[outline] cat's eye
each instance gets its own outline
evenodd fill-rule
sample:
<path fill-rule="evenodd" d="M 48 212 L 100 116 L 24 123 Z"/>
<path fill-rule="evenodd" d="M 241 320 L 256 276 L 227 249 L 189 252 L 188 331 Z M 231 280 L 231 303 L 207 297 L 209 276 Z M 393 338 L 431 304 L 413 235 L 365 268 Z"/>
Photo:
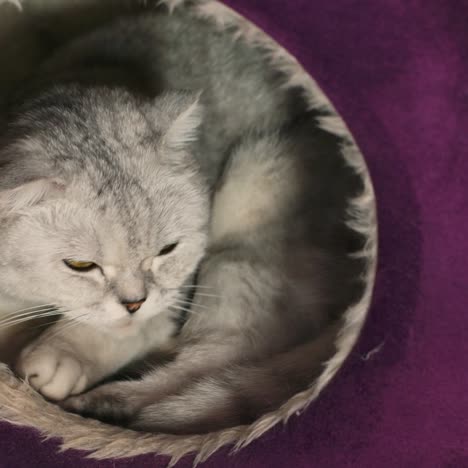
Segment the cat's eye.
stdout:
<path fill-rule="evenodd" d="M 81 261 L 70 259 L 64 259 L 63 262 L 71 269 L 76 271 L 85 272 L 92 270 L 98 267 L 97 263 L 86 261 Z"/>
<path fill-rule="evenodd" d="M 167 255 L 173 251 L 177 247 L 178 243 L 178 242 L 170 244 L 169 244 L 164 247 L 159 251 L 158 256 L 162 256 Z"/>

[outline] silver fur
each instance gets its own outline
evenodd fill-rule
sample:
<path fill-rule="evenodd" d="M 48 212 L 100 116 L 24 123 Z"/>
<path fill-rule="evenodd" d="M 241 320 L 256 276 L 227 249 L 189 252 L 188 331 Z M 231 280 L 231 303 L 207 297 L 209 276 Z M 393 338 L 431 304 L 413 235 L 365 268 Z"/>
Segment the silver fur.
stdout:
<path fill-rule="evenodd" d="M 339 141 L 317 128 L 313 114 L 307 112 L 294 90 L 279 89 L 283 76 L 263 66 L 261 55 L 227 36 L 217 37 L 202 24 L 175 15 L 171 20 L 157 14 L 133 18 L 89 35 L 60 51 L 38 74 L 48 84 L 65 71 L 76 71 L 78 84 L 55 85 L 32 100 L 25 98 L 2 152 L 6 167 L 0 182 L 11 253 L 1 290 L 19 302 L 54 303 L 76 318 L 85 311 L 82 334 L 47 332 L 22 353 L 18 368 L 44 395 L 57 400 L 78 393 L 152 349 L 168 345 L 173 329 L 160 321 L 170 305 L 178 309 L 176 297 L 204 254 L 208 209 L 207 192 L 214 187 L 209 246 L 201 265 L 198 288 L 189 317 L 176 344 L 176 360 L 147 374 L 141 381 L 108 384 L 64 401 L 65 408 L 105 419 L 115 419 L 137 429 L 173 432 L 202 432 L 251 421 L 305 386 L 332 352 L 336 319 L 353 300 L 359 287 L 350 280 L 360 272 L 359 262 L 350 259 L 350 244 L 357 241 L 345 227 L 346 199 L 358 190 L 357 181 L 338 157 Z M 152 79 L 142 94 L 123 86 L 82 85 L 83 63 L 110 63 Z M 72 276 L 58 260 L 84 254 L 92 251 L 105 274 L 100 289 L 82 292 L 91 280 Z M 163 245 L 182 239 L 172 259 L 148 276 L 142 273 L 147 259 L 154 257 Z M 131 319 L 119 301 L 148 294 L 148 301 Z M 176 87 L 202 93 L 203 121 L 199 126 L 200 107 L 184 94 L 166 92 Z M 98 331 L 124 320 L 133 332 L 118 337 Z M 35 222 L 41 229 L 27 230 L 23 224 L 29 217 Z M 33 249 L 22 249 L 19 239 L 27 236 Z M 66 253 L 74 244 L 87 247 Z M 145 93 L 164 93 L 151 99 Z M 194 131 L 199 127 L 199 138 L 194 142 Z M 315 355 L 302 359 L 307 350 Z M 318 341 L 305 345 L 314 336 Z M 244 56 L 243 63 L 233 57 Z"/>
<path fill-rule="evenodd" d="M 2 264 L 0 271 L 0 308 L 11 313 L 12 303 L 18 308 L 50 304 L 64 312 L 65 318 L 81 322 L 82 326 L 99 329 L 106 333 L 123 337 L 138 334 L 157 315 L 155 328 L 168 327 L 165 322 L 172 322 L 168 308 L 181 293 L 179 289 L 193 274 L 204 253 L 207 238 L 208 200 L 206 184 L 187 149 L 191 134 L 198 128 L 200 111 L 193 97 L 170 93 L 146 103 L 124 90 L 101 88 L 84 89 L 74 85 L 55 87 L 21 107 L 11 122 L 0 157 L 3 168 L 0 180 L 0 216 L 2 220 L 0 239 Z M 95 262 L 100 267 L 85 273 L 69 270 L 63 259 L 77 259 Z M 132 318 L 121 302 L 133 302 L 145 297 L 146 301 Z M 167 256 L 157 256 L 165 245 L 178 242 L 176 249 Z M 104 376 L 99 373 L 86 381 L 87 387 Z M 45 394 L 55 398 L 55 387 Z M 74 328 L 73 336 L 85 335 Z"/>

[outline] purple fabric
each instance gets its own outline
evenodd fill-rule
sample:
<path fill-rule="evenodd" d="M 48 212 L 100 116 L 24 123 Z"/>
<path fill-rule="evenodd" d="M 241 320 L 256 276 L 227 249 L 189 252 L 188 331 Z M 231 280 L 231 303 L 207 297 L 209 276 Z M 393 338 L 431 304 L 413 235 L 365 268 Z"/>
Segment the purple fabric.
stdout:
<path fill-rule="evenodd" d="M 340 0 L 228 0 L 233 7 L 270 33 L 299 59 L 324 89 L 352 130 L 367 159 L 376 188 L 380 222 L 380 262 L 373 308 L 361 339 L 343 369 L 321 397 L 302 417 L 293 418 L 286 427 L 278 427 L 234 457 L 227 457 L 227 450 L 221 451 L 202 466 L 207 467 L 360 467 L 468 467 L 468 374 L 466 360 L 468 353 L 468 186 L 468 87 L 466 79 L 468 72 L 468 3 L 460 1 L 420 0 Z M 33 431 L 15 428 L 0 424 L 0 467 L 161 467 L 164 460 L 149 456 L 124 461 L 92 462 L 75 452 L 56 455 L 56 442 L 43 443 Z M 368 352 L 381 344 L 380 351 L 365 359 Z M 190 457 L 177 466 L 190 467 Z"/>

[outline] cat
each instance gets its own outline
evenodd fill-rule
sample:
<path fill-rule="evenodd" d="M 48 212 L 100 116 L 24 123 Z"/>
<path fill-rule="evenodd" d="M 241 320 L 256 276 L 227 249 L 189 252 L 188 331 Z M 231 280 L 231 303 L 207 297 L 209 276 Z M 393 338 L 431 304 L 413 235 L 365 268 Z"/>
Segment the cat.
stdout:
<path fill-rule="evenodd" d="M 200 116 L 198 104 L 188 95 L 169 93 L 147 102 L 123 89 L 89 88 L 71 84 L 56 86 L 17 108 L 17 117 L 11 121 L 1 153 L 2 169 L 0 198 L 2 259 L 0 275 L 2 305 L 10 297 L 27 311 L 15 315 L 21 318 L 44 310 L 59 311 L 79 325 L 65 329 L 52 338 L 65 325 L 60 322 L 42 335 L 40 342 L 45 344 L 39 353 L 36 342 L 22 354 L 32 357 L 22 363 L 32 385 L 50 399 L 62 399 L 71 391 L 78 392 L 120 368 L 127 360 L 146 353 L 148 348 L 166 342 L 177 330 L 169 308 L 183 299 L 183 292 L 204 253 L 207 240 L 208 196 L 206 184 L 186 149 Z M 76 348 L 84 352 L 79 366 L 70 358 Z M 104 340 L 98 353 L 91 343 L 96 341 Z M 62 347 L 63 357 L 56 356 L 56 347 Z"/>
<path fill-rule="evenodd" d="M 262 48 L 252 49 L 229 33 L 219 33 L 203 20 L 196 20 L 182 11 L 169 15 L 159 11 L 124 18 L 91 32 L 64 46 L 38 70 L 10 106 L 9 124 L 0 141 L 0 258 L 0 305 L 9 320 L 60 314 L 62 318 L 22 351 L 15 369 L 40 393 L 69 410 L 141 430 L 180 433 L 204 432 L 249 422 L 307 386 L 333 351 L 340 313 L 358 296 L 361 263 L 349 255 L 361 243 L 345 225 L 346 198 L 359 191 L 359 180 L 340 158 L 340 140 L 317 126 L 314 113 L 308 111 L 298 89 L 283 88 L 284 76 L 271 68 Z M 124 367 L 163 349 L 175 356 L 168 364 L 149 363 L 153 368 L 138 379 L 95 386 Z M 181 331 L 175 315 L 188 313 Z"/>

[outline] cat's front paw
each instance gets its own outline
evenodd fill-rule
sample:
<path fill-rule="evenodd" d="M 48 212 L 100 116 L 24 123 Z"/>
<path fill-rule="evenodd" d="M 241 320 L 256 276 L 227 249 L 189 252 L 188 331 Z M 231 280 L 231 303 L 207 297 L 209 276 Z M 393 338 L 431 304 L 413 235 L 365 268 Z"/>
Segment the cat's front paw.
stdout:
<path fill-rule="evenodd" d="M 51 343 L 33 343 L 22 351 L 16 365 L 16 370 L 19 375 L 28 381 L 31 386 L 38 391 L 45 397 L 54 401 L 59 401 L 64 399 L 71 395 L 75 395 L 85 390 L 88 385 L 88 379 L 85 370 L 84 364 L 74 355 L 73 351 L 64 349 Z"/>

